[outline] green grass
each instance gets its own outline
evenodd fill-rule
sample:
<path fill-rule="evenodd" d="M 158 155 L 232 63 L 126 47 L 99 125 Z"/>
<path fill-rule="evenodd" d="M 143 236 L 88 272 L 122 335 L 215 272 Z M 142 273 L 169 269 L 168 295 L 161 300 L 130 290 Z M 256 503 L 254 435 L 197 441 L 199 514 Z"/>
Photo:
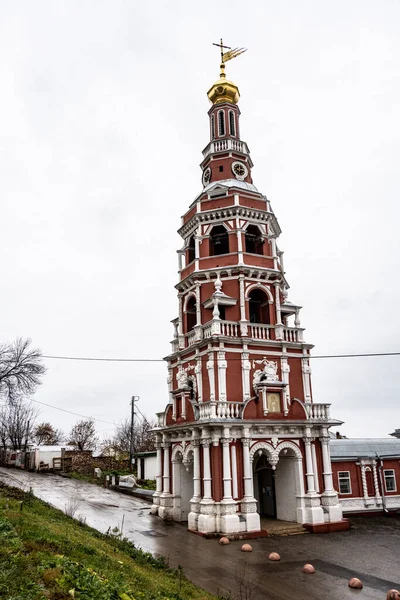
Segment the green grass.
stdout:
<path fill-rule="evenodd" d="M 72 519 L 29 494 L 13 488 L 0 487 L 0 598 L 7 600 L 80 600 L 212 600 L 213 596 L 196 587 L 183 576 L 181 569 L 170 569 L 163 558 L 157 558 L 137 548 L 131 543 L 116 536 L 102 534 Z"/>

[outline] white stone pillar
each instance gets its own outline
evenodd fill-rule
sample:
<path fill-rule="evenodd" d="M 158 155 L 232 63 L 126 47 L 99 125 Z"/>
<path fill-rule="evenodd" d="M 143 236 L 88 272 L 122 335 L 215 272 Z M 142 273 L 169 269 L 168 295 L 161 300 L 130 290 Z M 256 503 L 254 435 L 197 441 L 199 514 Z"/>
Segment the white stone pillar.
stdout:
<path fill-rule="evenodd" d="M 163 466 L 163 490 L 159 497 L 160 503 L 158 514 L 161 518 L 165 520 L 169 520 L 174 517 L 173 498 L 172 494 L 170 492 L 170 449 L 171 443 L 168 441 L 163 441 L 162 446 L 164 455 Z"/>
<path fill-rule="evenodd" d="M 218 353 L 218 383 L 219 401 L 226 402 L 226 378 L 227 362 L 225 359 L 225 352 L 221 347 Z"/>
<path fill-rule="evenodd" d="M 201 442 L 203 449 L 203 497 L 200 503 L 200 512 L 197 524 L 199 533 L 214 533 L 216 530 L 216 514 L 215 503 L 212 497 L 211 478 L 210 447 L 211 439 L 209 438 L 202 438 Z"/>
<path fill-rule="evenodd" d="M 193 497 L 192 502 L 194 498 L 199 499 L 201 498 L 201 482 L 200 459 L 200 440 L 192 440 L 193 450 L 193 487 L 194 485 L 193 493 Z"/>
<path fill-rule="evenodd" d="M 311 369 L 309 363 L 309 358 L 302 358 L 302 369 L 303 385 L 303 389 L 304 393 L 305 403 L 311 403 L 311 388 L 310 381 Z"/>
<path fill-rule="evenodd" d="M 246 403 L 246 401 L 250 400 L 251 395 L 250 382 L 250 378 L 251 364 L 249 358 L 249 353 L 247 347 L 247 345 L 243 345 L 242 362 L 242 383 L 243 399 Z"/>
<path fill-rule="evenodd" d="M 201 326 L 201 305 L 200 288 L 200 284 L 196 283 L 195 291 L 196 299 L 196 326 Z"/>
<path fill-rule="evenodd" d="M 246 498 L 253 499 L 254 497 L 253 483 L 252 470 L 252 465 L 250 459 L 250 454 L 249 449 L 251 440 L 247 438 L 242 438 L 243 454 L 243 462 L 244 496 Z"/>
<path fill-rule="evenodd" d="M 380 493 L 379 486 L 378 476 L 377 471 L 377 464 L 375 460 L 374 460 L 372 464 L 373 477 L 375 493 L 375 499 L 377 504 L 380 505 L 382 504 L 382 497 Z"/>
<path fill-rule="evenodd" d="M 323 428 L 320 440 L 322 451 L 323 473 L 324 485 L 324 490 L 321 499 L 322 506 L 326 513 L 328 513 L 330 522 L 340 521 L 343 516 L 343 512 L 339 502 L 338 495 L 334 488 L 333 483 L 330 450 L 330 445 L 329 447 L 330 439 L 327 430 Z"/>
<path fill-rule="evenodd" d="M 214 354 L 212 350 L 208 353 L 208 357 L 207 368 L 209 377 L 210 393 L 210 401 L 215 401 L 215 381 L 214 360 Z"/>
<path fill-rule="evenodd" d="M 229 450 L 230 442 L 230 438 L 228 437 L 221 440 L 223 448 L 223 500 L 232 500 L 232 480 L 231 473 L 230 454 Z"/>
<path fill-rule="evenodd" d="M 312 443 L 311 448 L 312 452 L 312 456 L 313 468 L 314 474 L 315 488 L 318 494 L 320 492 L 319 483 L 318 472 L 317 461 L 315 445 L 316 444 Z"/>
<path fill-rule="evenodd" d="M 368 491 L 366 477 L 366 468 L 365 464 L 361 463 L 361 473 L 363 492 L 364 500 L 368 500 Z"/>
<path fill-rule="evenodd" d="M 249 435 L 249 431 L 245 429 L 244 432 L 245 437 L 242 438 L 243 464 L 244 498 L 241 502 L 241 513 L 246 522 L 246 531 L 249 532 L 260 531 L 260 517 L 257 511 L 257 503 L 254 497 L 252 470 L 252 463 L 250 460 L 250 454 L 249 450 L 251 442 L 250 438 L 246 437 Z"/>
<path fill-rule="evenodd" d="M 198 520 L 200 511 L 201 489 L 200 443 L 200 439 L 193 439 L 191 443 L 193 448 L 193 496 L 190 501 L 190 512 L 188 515 L 188 529 L 194 531 L 198 531 Z"/>
<path fill-rule="evenodd" d="M 202 388 L 202 358 L 200 354 L 198 349 L 196 349 L 196 362 L 195 371 L 197 386 L 197 402 L 200 403 L 203 401 Z"/>
<path fill-rule="evenodd" d="M 307 490 L 307 494 L 315 494 L 316 492 L 315 487 L 315 483 L 312 460 L 311 438 L 305 438 L 304 441 L 305 446 L 306 462 L 306 468 Z"/>
<path fill-rule="evenodd" d="M 329 437 L 321 437 L 320 440 L 322 448 L 323 473 L 324 483 L 324 493 L 329 493 L 334 492 L 333 483 L 331 464 L 330 452 L 329 447 Z"/>
<path fill-rule="evenodd" d="M 170 448 L 171 444 L 168 442 L 163 442 L 164 456 L 163 479 L 163 494 L 170 494 Z"/>
<path fill-rule="evenodd" d="M 271 244 L 272 255 L 273 259 L 273 267 L 276 271 L 278 268 L 278 262 L 277 249 L 276 240 L 275 238 L 271 238 L 270 240 Z"/>
<path fill-rule="evenodd" d="M 237 465 L 236 446 L 232 443 L 231 450 L 231 456 L 232 478 L 232 494 L 234 499 L 238 499 L 238 491 L 237 470 Z"/>
<path fill-rule="evenodd" d="M 151 509 L 151 514 L 158 514 L 158 509 L 160 502 L 159 498 L 162 492 L 163 487 L 162 478 L 162 447 L 159 441 L 156 444 L 157 455 L 156 460 L 156 490 L 153 496 L 153 503 Z"/>
<path fill-rule="evenodd" d="M 248 329 L 246 316 L 245 303 L 245 290 L 244 281 L 245 279 L 242 273 L 239 277 L 239 288 L 240 310 L 240 328 L 242 336 L 248 336 Z"/>
<path fill-rule="evenodd" d="M 179 293 L 178 296 L 179 307 L 178 324 L 179 322 L 178 331 L 178 337 L 179 347 L 180 349 L 184 348 L 185 344 L 185 339 L 183 333 L 183 298 L 181 293 Z"/>
<path fill-rule="evenodd" d="M 275 294 L 276 314 L 276 320 L 277 324 L 281 324 L 282 323 L 281 316 L 280 294 L 280 287 L 279 283 L 275 283 Z"/>
<path fill-rule="evenodd" d="M 284 416 L 288 416 L 290 401 L 290 389 L 289 380 L 290 368 L 287 356 L 283 355 L 281 359 L 281 363 L 282 381 L 286 384 L 283 393 L 283 408 Z"/>
<path fill-rule="evenodd" d="M 210 456 L 210 447 L 211 441 L 208 437 L 207 439 L 202 439 L 201 443 L 203 447 L 203 499 L 212 499 L 212 494 L 211 483 L 212 481 L 211 477 Z"/>

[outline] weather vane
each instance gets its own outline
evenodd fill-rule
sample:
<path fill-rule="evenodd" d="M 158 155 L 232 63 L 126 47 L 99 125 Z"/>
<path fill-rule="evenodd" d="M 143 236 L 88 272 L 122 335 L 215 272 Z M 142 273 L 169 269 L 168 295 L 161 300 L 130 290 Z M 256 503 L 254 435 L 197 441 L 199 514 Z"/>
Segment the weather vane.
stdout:
<path fill-rule="evenodd" d="M 212 44 L 220 48 L 221 54 L 221 77 L 225 77 L 224 71 L 226 62 L 235 58 L 246 51 L 246 48 L 232 48 L 223 44 L 223 41 L 221 37 L 220 43 L 214 43 Z M 227 50 L 224 53 L 224 49 Z"/>

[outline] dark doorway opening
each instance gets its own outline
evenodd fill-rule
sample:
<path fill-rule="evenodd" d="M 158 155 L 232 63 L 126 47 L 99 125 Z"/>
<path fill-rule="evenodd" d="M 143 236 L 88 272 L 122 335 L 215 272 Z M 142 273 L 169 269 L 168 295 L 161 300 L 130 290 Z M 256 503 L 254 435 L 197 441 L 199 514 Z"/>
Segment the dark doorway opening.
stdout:
<path fill-rule="evenodd" d="M 276 518 L 277 515 L 276 510 L 275 477 L 274 471 L 269 464 L 266 456 L 262 455 L 258 460 L 256 466 L 256 471 L 258 480 L 259 494 L 259 512 L 261 516 L 272 518 Z"/>

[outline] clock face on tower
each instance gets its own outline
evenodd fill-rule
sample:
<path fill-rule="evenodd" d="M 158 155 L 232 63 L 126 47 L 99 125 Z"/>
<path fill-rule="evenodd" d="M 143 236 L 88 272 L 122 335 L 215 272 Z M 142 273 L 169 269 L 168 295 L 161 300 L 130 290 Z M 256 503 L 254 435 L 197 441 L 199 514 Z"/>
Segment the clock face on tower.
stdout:
<path fill-rule="evenodd" d="M 241 162 L 237 161 L 232 163 L 232 171 L 235 176 L 239 181 L 243 181 L 248 174 L 248 170 L 246 165 Z"/>
<path fill-rule="evenodd" d="M 205 186 L 210 182 L 211 178 L 211 169 L 212 168 L 208 167 L 204 170 L 202 180 L 203 181 L 203 185 Z"/>

